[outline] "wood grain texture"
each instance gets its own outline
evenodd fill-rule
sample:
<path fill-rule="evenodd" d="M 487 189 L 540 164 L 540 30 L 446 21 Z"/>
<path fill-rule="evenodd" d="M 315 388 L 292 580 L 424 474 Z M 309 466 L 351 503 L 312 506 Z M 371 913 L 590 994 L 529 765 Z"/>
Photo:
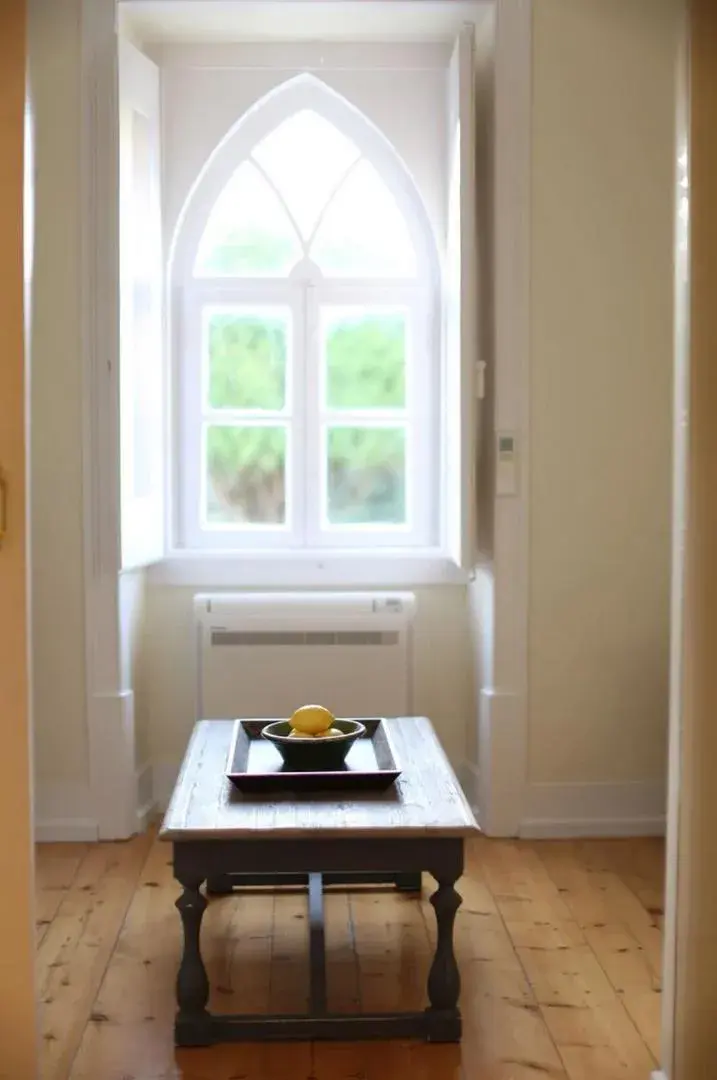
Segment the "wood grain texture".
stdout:
<path fill-rule="evenodd" d="M 40 1061 L 42 1076 L 65 1076 L 79 1048 L 108 964 L 113 952 L 152 840 L 151 836 L 142 836 L 126 843 L 106 843 L 91 845 L 45 934 L 38 951 L 38 983 L 40 995 L 42 1039 Z"/>
<path fill-rule="evenodd" d="M 289 796 L 260 798 L 243 796 L 234 790 L 225 775 L 235 721 L 223 720 L 200 721 L 195 727 L 161 831 L 161 839 L 176 841 L 208 838 L 241 839 L 321 834 L 325 836 L 394 836 L 398 833 L 423 837 L 434 832 L 443 836 L 468 836 L 478 831 L 475 819 L 428 719 L 421 717 L 390 718 L 386 724 L 402 773 L 394 787 L 386 792 L 345 797 L 306 797 L 299 801 Z"/>
<path fill-rule="evenodd" d="M 36 868 L 36 904 L 35 913 L 36 935 L 36 946 L 40 946 L 65 896 L 72 884 L 82 862 L 88 851 L 88 843 L 57 843 L 43 845 L 43 858 Z"/>
<path fill-rule="evenodd" d="M 535 847 L 561 895 L 636 1028 L 655 1059 L 659 1061 L 660 1049 L 662 918 L 662 877 L 654 864 L 655 840 L 646 840 L 630 858 L 632 844 L 624 842 L 571 843 L 552 845 L 541 852 L 540 844 Z"/>
<path fill-rule="evenodd" d="M 139 876 L 123 926 L 104 978 L 87 1017 L 80 1047 L 70 1071 L 73 1080 L 123 1080 L 127 1077 L 160 1076 L 173 1064 L 171 1048 L 175 1008 L 174 986 L 181 944 L 180 924 L 174 904 L 180 889 L 174 879 L 168 851 L 163 845 L 155 844 Z M 46 1070 L 41 1080 L 65 1080 L 66 1072 Z M 44 850 L 40 847 L 38 862 L 42 862 Z"/>
<path fill-rule="evenodd" d="M 37 1071 L 37 1014 L 33 964 L 32 765 L 28 662 L 29 608 L 28 583 L 29 547 L 26 524 L 29 435 L 26 422 L 29 385 L 24 336 L 26 323 L 25 300 L 24 233 L 32 213 L 32 200 L 24 200 L 27 163 L 25 155 L 27 71 L 27 14 L 25 0 L 6 0 L 0 4 L 0 467 L 7 487 L 7 530 L 0 553 L 0 712 L 3 728 L 3 745 L 0 760 L 0 875 L 3 885 L 0 925 L 0 1079 L 9 1080 L 34 1077 Z"/>
<path fill-rule="evenodd" d="M 713 855 L 717 792 L 713 768 L 717 755 L 717 680 L 714 669 L 717 646 L 717 430 L 717 366 L 714 355 L 717 338 L 717 201 L 717 6 L 713 0 L 694 0 L 687 6 L 689 86 L 687 90 L 689 178 L 689 244 L 685 277 L 689 290 L 689 310 L 681 326 L 678 375 L 687 382 L 686 489 L 683 494 L 686 507 L 684 545 L 683 637 L 679 645 L 682 667 L 673 721 L 675 732 L 670 776 L 675 790 L 673 848 L 675 880 L 671 884 L 669 982 L 674 1008 L 674 1059 L 668 1065 L 675 1080 L 712 1077 L 715 1072 L 717 997 L 717 935 L 714 928 L 717 909 L 717 868 Z"/>
<path fill-rule="evenodd" d="M 460 1046 L 434 1046 L 402 1041 L 372 1044 L 247 1044 L 178 1051 L 173 1046 L 174 983 L 181 953 L 181 932 L 174 903 L 179 893 L 167 845 L 142 838 L 129 845 L 90 845 L 68 849 L 65 868 L 61 851 L 55 845 L 38 848 L 39 891 L 53 883 L 68 882 L 38 954 L 39 980 L 44 987 L 56 974 L 50 941 L 66 953 L 87 992 L 69 991 L 54 1032 L 69 1039 L 62 1052 L 44 1055 L 42 1080 L 386 1080 L 627 1080 L 646 1080 L 654 1066 L 654 1018 L 640 1014 L 651 966 L 630 927 L 640 927 L 636 912 L 618 885 L 635 897 L 660 903 L 660 844 L 651 839 L 619 842 L 539 843 L 492 841 L 480 837 L 467 843 L 466 871 L 459 884 L 464 900 L 456 916 L 455 945 L 462 978 L 463 1041 Z M 436 933 L 431 878 L 426 874 L 420 899 L 399 893 L 391 885 L 327 890 L 328 1006 L 338 1012 L 422 1007 Z M 307 1005 L 307 897 L 295 888 L 278 890 L 244 889 L 234 896 L 211 898 L 203 920 L 202 947 L 211 986 L 211 1010 L 266 1013 Z M 112 918 L 98 924 L 97 899 L 112 910 Z M 133 851 L 134 855 L 110 867 L 107 855 Z M 83 913 L 88 923 L 87 948 L 81 946 Z M 92 957 L 101 948 L 110 963 L 97 965 Z M 611 918 L 602 928 L 590 920 L 606 912 Z M 606 895 L 604 874 L 616 875 Z"/>
<path fill-rule="evenodd" d="M 649 1075 L 657 1063 L 624 1006 L 619 989 L 612 983 L 602 961 L 607 957 L 600 944 L 600 956 L 586 934 L 588 926 L 603 930 L 609 923 L 609 913 L 629 913 L 630 921 L 638 921 L 631 902 L 640 903 L 626 890 L 623 896 L 619 881 L 607 883 L 599 873 L 591 881 L 587 869 L 576 860 L 574 846 L 567 844 L 535 845 L 531 851 L 512 842 L 485 846 L 486 878 L 515 945 L 517 955 L 570 1080 L 589 1080 L 602 1074 L 639 1080 Z M 570 880 L 577 878 L 583 882 L 583 889 L 571 907 Z M 628 924 L 618 924 L 629 935 Z"/>

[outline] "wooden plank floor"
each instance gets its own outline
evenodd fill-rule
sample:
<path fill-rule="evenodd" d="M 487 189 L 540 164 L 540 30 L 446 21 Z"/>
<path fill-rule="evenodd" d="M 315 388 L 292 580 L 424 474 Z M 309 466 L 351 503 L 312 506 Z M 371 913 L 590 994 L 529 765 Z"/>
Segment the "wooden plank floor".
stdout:
<path fill-rule="evenodd" d="M 664 844 L 658 840 L 531 842 L 477 840 L 470 843 L 456 930 L 457 951 L 463 978 L 464 1040 L 459 1047 L 411 1043 L 247 1045 L 175 1052 L 172 1039 L 174 981 L 180 949 L 179 919 L 173 905 L 178 892 L 170 866 L 171 849 L 150 834 L 119 844 L 38 846 L 38 964 L 42 1003 L 43 1051 L 42 1080 L 422 1080 L 647 1080 L 659 1053 L 660 989 Z M 389 890 L 332 890 L 326 902 L 329 997 L 335 1011 L 421 1008 L 434 937 L 430 878 L 425 877 L 422 901 Z M 306 901 L 300 891 L 256 892 L 211 901 L 204 920 L 203 945 L 212 987 L 211 1008 L 224 1012 L 299 1011 L 307 1000 L 306 940 L 308 932 Z"/>

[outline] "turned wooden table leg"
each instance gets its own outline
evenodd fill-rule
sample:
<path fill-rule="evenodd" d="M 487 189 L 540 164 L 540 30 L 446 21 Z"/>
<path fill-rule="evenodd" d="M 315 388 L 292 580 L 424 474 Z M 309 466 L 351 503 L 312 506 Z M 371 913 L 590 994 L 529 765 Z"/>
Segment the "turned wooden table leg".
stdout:
<path fill-rule="evenodd" d="M 183 872 L 177 876 L 184 890 L 176 902 L 182 921 L 184 942 L 182 958 L 177 977 L 176 990 L 178 1009 L 175 1027 L 175 1040 L 178 1045 L 189 1046 L 207 1045 L 209 1041 L 210 1016 L 206 1008 L 209 996 L 209 984 L 200 949 L 200 933 L 202 918 L 208 902 L 199 890 L 204 878 Z"/>
<path fill-rule="evenodd" d="M 431 1041 L 459 1041 L 461 1034 L 460 1010 L 458 1006 L 461 986 L 459 970 L 454 951 L 453 934 L 455 917 L 463 899 L 454 887 L 458 875 L 436 875 L 439 887 L 430 898 L 435 911 L 437 924 L 437 940 L 435 953 L 428 979 L 429 1014 L 434 1019 L 429 1035 Z"/>

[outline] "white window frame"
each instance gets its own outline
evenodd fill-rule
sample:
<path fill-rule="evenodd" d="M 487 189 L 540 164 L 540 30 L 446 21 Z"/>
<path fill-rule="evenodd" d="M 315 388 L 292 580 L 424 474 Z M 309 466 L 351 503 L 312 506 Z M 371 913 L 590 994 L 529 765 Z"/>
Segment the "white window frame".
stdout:
<path fill-rule="evenodd" d="M 316 552 L 357 550 L 362 555 L 389 549 L 400 551 L 438 550 L 441 538 L 440 471 L 440 276 L 436 244 L 422 200 L 408 172 L 387 140 L 361 113 L 315 77 L 302 74 L 281 85 L 245 114 L 210 158 L 191 191 L 176 231 L 171 260 L 173 368 L 175 383 L 172 453 L 172 531 L 177 549 L 188 552 Z M 209 213 L 237 167 L 248 158 L 258 142 L 294 113 L 307 108 L 317 112 L 350 138 L 387 184 L 406 222 L 417 257 L 418 274 L 415 279 L 325 279 L 309 259 L 303 259 L 288 278 L 195 278 L 192 267 Z M 287 385 L 286 419 L 292 416 L 292 428 L 287 437 L 287 528 L 202 528 L 200 524 L 202 392 L 200 354 L 202 305 L 242 308 L 252 305 L 290 307 L 293 315 L 295 363 Z M 323 429 L 318 419 L 319 313 L 322 306 L 358 306 L 405 309 L 413 348 L 408 354 L 405 418 L 394 415 L 394 423 L 407 423 L 406 477 L 409 523 L 406 527 L 319 526 L 321 482 L 312 485 L 308 477 L 322 474 L 319 440 Z M 353 413 L 358 424 L 371 422 L 371 412 Z M 270 422 L 268 415 L 248 417 L 250 423 Z M 392 415 L 383 412 L 376 422 L 389 424 Z"/>

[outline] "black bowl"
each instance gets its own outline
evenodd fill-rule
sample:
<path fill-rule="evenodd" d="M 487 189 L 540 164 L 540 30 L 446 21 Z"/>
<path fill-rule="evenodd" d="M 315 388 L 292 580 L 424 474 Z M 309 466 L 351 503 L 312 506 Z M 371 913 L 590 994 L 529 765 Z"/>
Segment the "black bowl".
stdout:
<path fill-rule="evenodd" d="M 282 757 L 286 770 L 294 772 L 319 772 L 341 770 L 344 766 L 348 752 L 355 741 L 366 732 L 365 726 L 357 721 L 345 719 L 335 719 L 332 726 L 343 732 L 341 736 L 321 738 L 298 738 L 290 736 L 291 728 L 288 721 L 278 721 L 268 724 L 262 731 L 262 736 L 275 745 Z"/>

